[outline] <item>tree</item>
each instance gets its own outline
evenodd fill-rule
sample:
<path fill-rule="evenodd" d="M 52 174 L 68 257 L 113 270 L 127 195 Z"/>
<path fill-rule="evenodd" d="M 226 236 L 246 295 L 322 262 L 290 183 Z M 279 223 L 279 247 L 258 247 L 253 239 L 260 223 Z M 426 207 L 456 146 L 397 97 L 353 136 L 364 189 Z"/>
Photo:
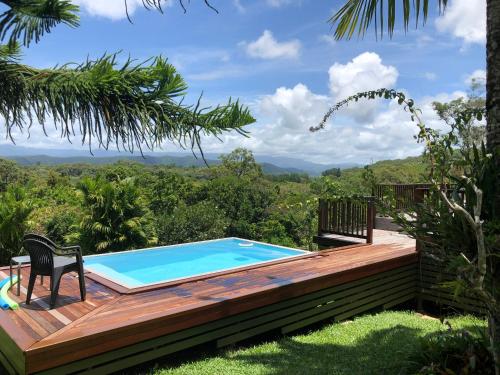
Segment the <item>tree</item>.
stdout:
<path fill-rule="evenodd" d="M 322 172 L 321 175 L 324 176 L 328 176 L 341 177 L 341 169 L 339 168 L 335 168 L 336 167 L 328 169 L 327 169 Z"/>
<path fill-rule="evenodd" d="M 85 212 L 78 229 L 78 237 L 70 239 L 79 241 L 87 252 L 98 253 L 113 251 L 120 251 L 152 245 L 157 242 L 152 222 L 152 217 L 141 198 L 132 178 L 109 182 L 101 178 L 85 178 L 77 185 L 83 195 L 83 205 Z"/>
<path fill-rule="evenodd" d="M 175 208 L 171 214 L 164 214 L 159 216 L 158 225 L 158 236 L 160 244 L 173 244 L 214 239 L 220 238 L 224 237 L 228 225 L 228 221 L 224 215 L 224 211 L 218 208 L 211 202 L 203 201 L 190 206 L 183 204 Z"/>
<path fill-rule="evenodd" d="M 173 210 L 178 207 L 181 202 L 186 198 L 191 187 L 183 176 L 175 173 L 167 173 L 164 171 L 160 171 L 156 176 L 156 177 L 153 181 L 151 191 L 150 206 L 151 210 L 157 215 L 168 215 L 172 214 Z"/>
<path fill-rule="evenodd" d="M 22 239 L 28 225 L 28 218 L 32 210 L 32 203 L 26 198 L 26 194 L 24 189 L 18 186 L 10 185 L 4 193 L 0 193 L 0 264 L 4 265 L 8 263 L 12 256 L 18 256 L 22 247 Z"/>
<path fill-rule="evenodd" d="M 226 155 L 222 155 L 220 159 L 222 163 L 220 169 L 223 174 L 235 176 L 239 178 L 245 178 L 254 179 L 262 176 L 262 168 L 257 164 L 253 155 L 251 151 L 243 148 L 237 148 L 230 153 Z"/>
<path fill-rule="evenodd" d="M 22 183 L 24 179 L 23 173 L 19 167 L 15 162 L 8 160 L 0 159 L 0 192 L 4 192 L 8 186 L 17 183 Z"/>
<path fill-rule="evenodd" d="M 446 122 L 447 126 L 453 127 L 458 120 L 459 122 L 462 115 L 468 111 L 480 110 L 485 108 L 485 100 L 482 88 L 484 84 L 481 80 L 473 79 L 469 95 L 465 98 L 462 97 L 446 103 L 437 102 L 433 102 L 433 108 L 441 119 Z M 462 150 L 472 150 L 474 145 L 479 148 L 481 143 L 485 141 L 485 126 L 477 122 L 475 118 L 471 117 L 467 122 L 463 123 L 460 127 L 456 128 L 458 133 L 459 142 Z"/>
<path fill-rule="evenodd" d="M 65 64 L 49 69 L 40 69 L 21 64 L 21 45 L 28 47 L 61 23 L 74 28 L 79 25 L 78 7 L 65 0 L 0 0 L 8 8 L 0 16 L 0 42 L 7 43 L 0 46 L 0 117 L 4 119 L 6 130 L 9 137 L 15 128 L 22 129 L 31 126 L 36 120 L 43 128 L 51 119 L 60 130 L 61 137 L 70 139 L 78 130 L 81 134 L 82 142 L 91 148 L 93 144 L 106 149 L 111 145 L 130 151 L 156 147 L 166 140 L 174 141 L 184 146 L 200 148 L 201 135 L 218 135 L 230 129 L 245 134 L 244 126 L 254 122 L 247 108 L 229 99 L 228 103 L 214 108 L 204 108 L 201 103 L 201 96 L 195 105 L 184 105 L 183 99 L 187 91 L 187 85 L 176 69 L 162 56 L 139 63 L 129 59 L 119 65 L 117 54 L 106 54 L 96 60 L 88 60 L 80 64 Z M 144 0 L 143 5 L 161 10 L 161 0 Z"/>

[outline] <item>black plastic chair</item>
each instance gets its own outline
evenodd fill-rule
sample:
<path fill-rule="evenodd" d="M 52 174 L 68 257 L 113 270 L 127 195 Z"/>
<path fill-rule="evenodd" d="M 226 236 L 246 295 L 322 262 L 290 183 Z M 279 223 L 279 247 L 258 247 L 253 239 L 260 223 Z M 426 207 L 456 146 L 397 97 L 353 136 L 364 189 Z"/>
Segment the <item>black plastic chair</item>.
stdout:
<path fill-rule="evenodd" d="M 79 246 L 75 246 L 63 247 L 58 245 L 54 242 L 48 238 L 42 235 L 34 233 L 28 233 L 23 236 L 23 240 L 32 239 L 39 240 L 37 241 L 43 242 L 57 250 L 59 252 L 64 252 L 68 251 L 71 252 L 76 250 L 80 250 L 81 251 Z M 43 280 L 44 282 L 43 274 L 41 277 L 41 283 L 43 286 Z"/>
<path fill-rule="evenodd" d="M 78 273 L 81 298 L 84 302 L 86 295 L 84 276 L 83 261 L 79 246 L 74 246 L 62 248 L 57 246 L 55 247 L 51 245 L 52 241 L 43 237 L 46 241 L 34 239 L 33 235 L 27 235 L 23 242 L 24 249 L 29 253 L 31 260 L 31 270 L 26 302 L 26 304 L 30 304 L 31 297 L 37 275 L 51 277 L 50 287 L 51 293 L 50 306 L 51 310 L 55 305 L 62 275 L 73 271 Z M 64 252 L 58 251 L 63 250 Z"/>

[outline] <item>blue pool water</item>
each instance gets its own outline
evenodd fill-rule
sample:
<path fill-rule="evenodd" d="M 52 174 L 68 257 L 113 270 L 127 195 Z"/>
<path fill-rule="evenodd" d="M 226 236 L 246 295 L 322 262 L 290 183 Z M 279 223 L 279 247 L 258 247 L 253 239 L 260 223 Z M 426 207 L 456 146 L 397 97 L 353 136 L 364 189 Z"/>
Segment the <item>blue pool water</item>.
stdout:
<path fill-rule="evenodd" d="M 224 239 L 145 249 L 100 255 L 86 256 L 84 265 L 86 269 L 119 284 L 129 288 L 139 287 L 204 274 L 226 270 L 299 255 L 307 252 L 293 249 L 235 238 Z"/>

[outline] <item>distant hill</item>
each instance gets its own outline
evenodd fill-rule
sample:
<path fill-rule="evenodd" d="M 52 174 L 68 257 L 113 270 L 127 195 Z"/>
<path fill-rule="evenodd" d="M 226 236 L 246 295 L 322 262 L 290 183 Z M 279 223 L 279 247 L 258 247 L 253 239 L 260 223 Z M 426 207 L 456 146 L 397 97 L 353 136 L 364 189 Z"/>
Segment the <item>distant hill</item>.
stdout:
<path fill-rule="evenodd" d="M 10 145 L 1 145 L 0 150 L 0 156 L 17 162 L 23 165 L 35 165 L 39 164 L 50 165 L 83 163 L 100 165 L 114 163 L 121 160 L 128 160 L 150 165 L 170 165 L 180 167 L 202 167 L 206 163 L 200 158 L 196 158 L 192 153 L 147 153 L 143 156 L 121 152 L 96 150 L 92 156 L 86 150 L 58 150 L 32 149 Z M 357 166 L 353 163 L 325 164 L 313 163 L 299 159 L 255 154 L 255 158 L 266 174 L 284 174 L 295 173 L 308 174 L 314 176 L 320 175 L 323 170 L 335 167 L 342 169 Z M 206 160 L 209 165 L 218 165 L 220 154 L 209 153 L 205 155 Z"/>
<path fill-rule="evenodd" d="M 384 160 L 375 163 L 369 166 L 373 171 L 376 179 L 378 183 L 418 183 L 427 182 L 426 178 L 427 174 L 427 164 L 422 156 L 417 157 L 409 157 L 404 159 Z M 348 168 L 341 171 L 341 175 L 338 179 L 339 183 L 347 189 L 363 194 L 369 194 L 370 192 L 366 191 L 366 184 L 363 179 L 364 167 Z"/>
<path fill-rule="evenodd" d="M 157 157 L 146 155 L 144 157 L 138 156 L 130 156 L 124 155 L 120 156 L 100 157 L 70 156 L 72 157 L 60 157 L 44 155 L 34 155 L 30 156 L 13 156 L 4 158 L 12 160 L 22 165 L 30 166 L 37 165 L 47 165 L 51 166 L 65 164 L 92 164 L 97 165 L 112 164 L 122 160 L 126 160 L 141 163 L 148 165 L 170 165 L 183 168 L 192 167 L 201 167 L 205 166 L 205 162 L 201 159 L 197 159 L 193 156 L 182 156 L 178 157 L 170 156 L 163 156 Z M 270 163 L 260 163 L 262 169 L 265 174 L 277 175 L 295 173 L 306 174 L 309 172 L 295 168 L 283 168 Z M 220 160 L 206 159 L 207 164 L 212 165 L 220 164 Z"/>

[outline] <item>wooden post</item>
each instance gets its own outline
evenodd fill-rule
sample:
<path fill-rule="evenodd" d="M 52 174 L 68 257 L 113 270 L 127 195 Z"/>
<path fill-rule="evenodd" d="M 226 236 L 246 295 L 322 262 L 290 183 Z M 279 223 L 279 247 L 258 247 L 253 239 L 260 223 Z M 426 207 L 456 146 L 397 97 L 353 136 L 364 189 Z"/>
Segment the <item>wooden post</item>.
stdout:
<path fill-rule="evenodd" d="M 423 312 L 422 284 L 420 267 L 422 266 L 420 260 L 417 264 L 418 291 L 417 294 L 417 311 Z M 414 204 L 416 205 L 424 203 L 425 190 L 426 189 L 418 187 L 414 189 Z M 417 236 L 416 241 L 416 249 L 419 255 L 419 260 L 422 255 L 421 253 L 422 245 L 421 241 L 420 241 Z M 418 216 L 416 217 L 417 223 L 415 224 L 419 227 L 421 224 Z"/>
<path fill-rule="evenodd" d="M 414 192 L 414 205 L 421 204 L 424 202 L 425 189 L 423 188 L 416 188 Z M 420 252 L 422 248 L 422 243 L 417 237 L 416 242 L 416 248 L 417 252 Z M 420 221 L 418 215 L 416 219 L 417 221 L 417 226 L 420 226 Z"/>
<path fill-rule="evenodd" d="M 367 243 L 372 244 L 373 242 L 373 238 L 374 218 L 374 201 L 373 197 L 368 197 L 367 202 Z"/>
<path fill-rule="evenodd" d="M 323 201 L 322 199 L 318 199 L 318 231 L 317 235 L 320 236 L 321 234 L 322 225 L 323 217 L 322 218 L 323 211 L 322 207 L 323 205 Z"/>

